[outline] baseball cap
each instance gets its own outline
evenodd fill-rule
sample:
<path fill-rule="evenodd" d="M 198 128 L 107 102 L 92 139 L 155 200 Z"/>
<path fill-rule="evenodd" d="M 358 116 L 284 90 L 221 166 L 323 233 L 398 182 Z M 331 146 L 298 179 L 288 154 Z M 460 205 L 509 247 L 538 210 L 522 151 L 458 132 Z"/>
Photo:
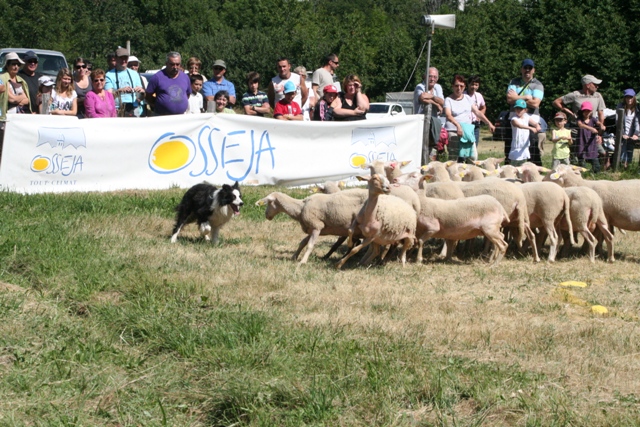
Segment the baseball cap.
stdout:
<path fill-rule="evenodd" d="M 515 101 L 514 106 L 516 108 L 520 108 L 524 109 L 527 108 L 526 102 L 522 99 L 519 99 Z"/>
<path fill-rule="evenodd" d="M 581 105 L 580 110 L 585 110 L 592 111 L 593 109 L 593 107 L 590 101 L 584 101 Z"/>
<path fill-rule="evenodd" d="M 524 59 L 522 63 L 522 67 L 530 66 L 535 68 L 535 65 L 533 60 L 529 58 L 525 59 Z"/>
<path fill-rule="evenodd" d="M 33 60 L 38 60 L 38 56 L 34 52 L 30 50 L 31 51 L 27 51 L 24 56 L 23 59 L 25 62 Z"/>
<path fill-rule="evenodd" d="M 132 55 L 128 57 L 130 58 L 128 60 L 129 64 L 131 62 L 139 62 L 137 63 L 141 64 L 141 62 L 136 56 Z"/>
<path fill-rule="evenodd" d="M 42 76 L 38 79 L 39 85 L 50 86 L 54 86 L 55 83 L 51 77 L 45 75 L 43 76 Z"/>
<path fill-rule="evenodd" d="M 219 59 L 214 62 L 213 67 L 221 67 L 225 69 L 227 68 L 226 65 L 225 61 Z"/>
<path fill-rule="evenodd" d="M 331 84 L 324 86 L 323 91 L 323 93 L 338 93 L 338 91 L 335 85 Z"/>
<path fill-rule="evenodd" d="M 636 96 L 636 92 L 631 88 L 629 88 L 624 90 L 624 96 L 629 96 L 634 97 Z"/>
<path fill-rule="evenodd" d="M 582 84 L 585 85 L 591 83 L 597 84 L 601 84 L 602 80 L 601 79 L 597 79 L 595 76 L 591 75 L 588 74 L 588 75 L 583 76 L 581 80 Z"/>
<path fill-rule="evenodd" d="M 295 84 L 293 82 L 289 81 L 287 81 L 284 85 L 284 89 L 283 91 L 285 94 L 293 92 L 296 92 L 297 89 Z"/>
<path fill-rule="evenodd" d="M 557 112 L 554 117 L 554 119 L 567 119 L 566 114 L 563 112 Z"/>
<path fill-rule="evenodd" d="M 129 56 L 129 52 L 128 49 L 120 47 L 115 52 L 117 57 Z"/>
<path fill-rule="evenodd" d="M 5 57 L 5 64 L 9 61 L 13 60 L 17 61 L 21 64 L 24 64 L 24 61 L 21 59 L 20 58 L 17 53 L 13 52 L 9 52 Z"/>

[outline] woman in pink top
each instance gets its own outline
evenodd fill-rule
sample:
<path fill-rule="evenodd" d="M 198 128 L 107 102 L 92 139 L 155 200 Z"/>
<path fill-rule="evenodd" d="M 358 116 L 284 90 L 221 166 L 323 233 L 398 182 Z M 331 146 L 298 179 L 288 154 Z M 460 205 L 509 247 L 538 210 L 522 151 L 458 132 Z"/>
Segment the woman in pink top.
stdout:
<path fill-rule="evenodd" d="M 96 69 L 91 72 L 92 90 L 87 92 L 85 102 L 85 117 L 90 118 L 116 117 L 115 102 L 112 94 L 104 89 L 105 85 L 105 72 L 101 69 Z"/>

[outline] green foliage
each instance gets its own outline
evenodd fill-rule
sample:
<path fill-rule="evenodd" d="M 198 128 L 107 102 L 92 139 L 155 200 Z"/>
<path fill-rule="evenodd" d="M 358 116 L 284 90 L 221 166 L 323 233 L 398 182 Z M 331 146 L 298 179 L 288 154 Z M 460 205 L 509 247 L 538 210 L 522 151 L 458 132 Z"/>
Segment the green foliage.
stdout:
<path fill-rule="evenodd" d="M 456 13 L 458 22 L 455 30 L 436 30 L 433 36 L 431 63 L 440 69 L 441 83 L 447 95 L 452 74 L 479 74 L 482 78 L 481 91 L 487 99 L 489 116 L 494 117 L 506 107 L 505 94 L 508 81 L 519 74 L 519 64 L 526 56 L 535 59 L 537 76 L 546 88 L 541 112 L 548 117 L 552 112 L 551 102 L 559 96 L 580 88 L 579 77 L 590 72 L 604 80 L 601 90 L 609 107 L 615 106 L 623 88 L 640 86 L 634 55 L 640 48 L 640 24 L 635 18 L 640 12 L 640 1 L 620 2 L 613 0 L 524 0 L 466 1 L 464 11 L 459 11 L 455 0 L 357 0 L 350 2 L 331 0 L 200 1 L 140 0 L 63 0 L 51 3 L 25 0 L 17 2 L 0 0 L 3 18 L 0 34 L 4 46 L 30 47 L 60 50 L 70 59 L 80 55 L 103 67 L 105 54 L 130 41 L 133 53 L 140 58 L 145 69 L 161 68 L 167 51 L 178 50 L 186 58 L 197 55 L 203 62 L 203 73 L 209 77 L 214 60 L 223 58 L 229 66 L 227 76 L 243 93 L 245 76 L 250 71 L 261 72 L 263 88 L 275 71 L 275 59 L 286 55 L 294 65 L 304 65 L 310 72 L 319 67 L 322 57 L 333 51 L 340 56 L 339 78 L 354 73 L 360 75 L 369 98 L 380 101 L 387 92 L 413 89 L 424 71 L 425 57 L 420 58 L 413 79 L 409 81 L 420 51 L 426 40 L 426 29 L 418 24 L 422 14 Z"/>

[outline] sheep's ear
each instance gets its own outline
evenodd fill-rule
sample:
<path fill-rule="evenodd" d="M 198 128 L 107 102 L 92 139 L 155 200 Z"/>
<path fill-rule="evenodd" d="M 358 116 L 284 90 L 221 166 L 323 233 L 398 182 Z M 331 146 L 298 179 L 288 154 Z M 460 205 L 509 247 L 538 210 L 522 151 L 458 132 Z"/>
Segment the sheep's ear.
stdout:
<path fill-rule="evenodd" d="M 466 164 L 458 164 L 458 169 L 466 170 L 468 169 L 468 165 Z"/>
<path fill-rule="evenodd" d="M 481 169 L 482 172 L 485 177 L 492 174 L 491 173 L 491 172 L 484 169 Z"/>
<path fill-rule="evenodd" d="M 519 166 L 520 167 L 515 167 L 516 170 L 518 174 L 522 174 L 523 172 L 523 168 Z"/>
<path fill-rule="evenodd" d="M 426 174 L 422 176 L 422 179 L 425 181 L 427 181 L 434 177 L 433 176 L 432 174 Z"/>
<path fill-rule="evenodd" d="M 340 181 L 338 182 L 338 186 L 342 191 L 345 187 L 346 189 L 346 185 L 345 181 Z"/>
<path fill-rule="evenodd" d="M 322 192 L 324 189 L 318 184 L 311 188 L 310 193 L 314 194 Z"/>
<path fill-rule="evenodd" d="M 554 180 L 558 180 L 560 178 L 561 174 L 560 172 L 556 172 L 549 175 L 550 179 Z"/>
<path fill-rule="evenodd" d="M 473 164 L 477 166 L 482 166 L 484 165 L 484 161 L 475 160 L 474 162 L 473 160 Z"/>
<path fill-rule="evenodd" d="M 398 162 L 394 161 L 393 162 L 389 162 L 385 165 L 393 170 L 397 168 L 398 166 Z"/>
<path fill-rule="evenodd" d="M 427 171 L 429 169 L 429 165 L 422 165 L 420 168 L 421 171 Z"/>
<path fill-rule="evenodd" d="M 360 181 L 367 181 L 367 182 L 371 179 L 370 175 L 369 177 L 363 176 L 356 176 L 356 178 Z"/>
<path fill-rule="evenodd" d="M 407 166 L 410 162 L 411 164 L 411 160 L 407 160 L 409 161 L 401 161 L 400 164 L 400 168 Z"/>
<path fill-rule="evenodd" d="M 538 167 L 538 171 L 541 173 L 547 173 L 551 172 L 551 170 L 547 168 L 543 167 Z"/>
<path fill-rule="evenodd" d="M 370 163 L 365 163 L 359 166 L 361 167 L 359 168 L 364 169 L 368 169 L 373 165 Z"/>
<path fill-rule="evenodd" d="M 449 167 L 456 163 L 455 161 L 451 160 L 450 160 L 445 163 L 446 167 Z"/>
<path fill-rule="evenodd" d="M 261 199 L 255 202 L 255 206 L 264 206 L 266 203 L 265 199 L 267 198 L 262 198 L 264 199 Z"/>
<path fill-rule="evenodd" d="M 506 158 L 504 156 L 503 158 L 495 159 L 495 160 L 496 165 L 500 165 L 499 164 L 504 162 Z"/>

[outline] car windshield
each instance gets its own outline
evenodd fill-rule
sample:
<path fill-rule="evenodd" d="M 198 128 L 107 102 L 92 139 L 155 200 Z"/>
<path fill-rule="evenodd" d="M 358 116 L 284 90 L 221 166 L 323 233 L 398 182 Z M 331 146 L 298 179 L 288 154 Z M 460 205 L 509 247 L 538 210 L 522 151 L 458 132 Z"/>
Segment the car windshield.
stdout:
<path fill-rule="evenodd" d="M 374 113 L 385 114 L 389 112 L 390 105 L 378 104 L 370 104 L 370 107 L 368 113 Z"/>
<path fill-rule="evenodd" d="M 56 55 L 42 54 L 38 54 L 38 66 L 36 72 L 46 74 L 52 76 L 57 76 L 58 71 L 62 68 L 67 67 L 64 58 Z M 0 56 L 0 61 L 1 67 L 4 67 L 5 57 L 8 52 L 3 52 Z M 18 55 L 21 59 L 25 56 L 25 52 L 19 52 Z"/>

